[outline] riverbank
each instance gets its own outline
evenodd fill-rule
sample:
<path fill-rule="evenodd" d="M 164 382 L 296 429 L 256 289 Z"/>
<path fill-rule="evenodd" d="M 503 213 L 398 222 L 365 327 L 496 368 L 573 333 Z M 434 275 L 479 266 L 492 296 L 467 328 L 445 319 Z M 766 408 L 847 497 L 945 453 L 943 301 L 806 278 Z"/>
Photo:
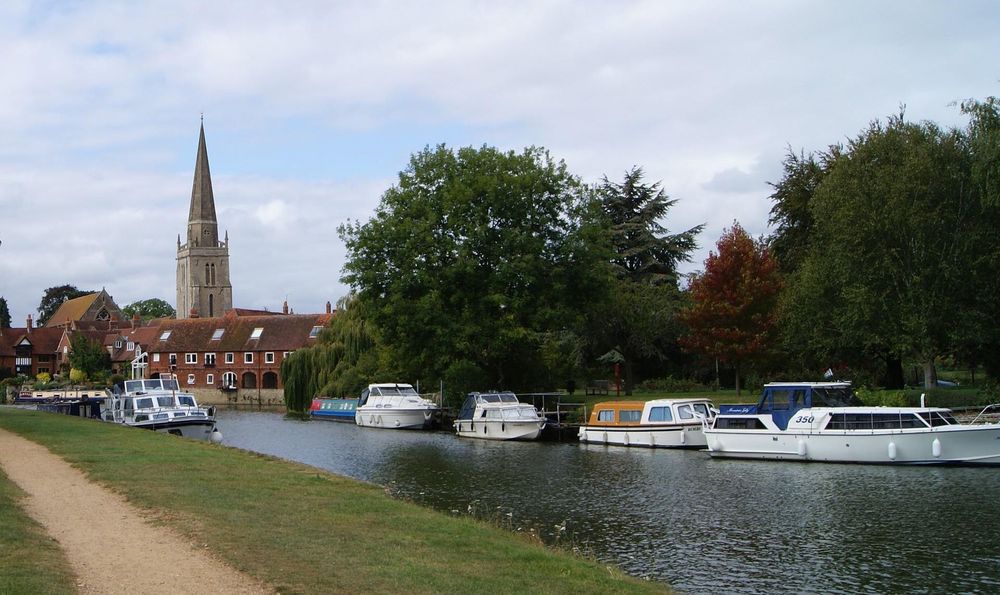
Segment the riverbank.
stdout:
<path fill-rule="evenodd" d="M 166 525 L 192 543 L 199 544 L 228 565 L 284 593 L 380 592 L 447 593 L 485 590 L 501 592 L 592 593 L 615 592 L 628 593 L 663 592 L 667 587 L 626 577 L 620 571 L 547 548 L 521 537 L 465 517 L 452 517 L 388 497 L 382 488 L 336 476 L 310 467 L 234 449 L 65 416 L 0 407 L 0 427 L 41 444 L 145 512 L 153 523 Z M 102 511 L 80 508 L 80 512 L 99 524 Z"/>

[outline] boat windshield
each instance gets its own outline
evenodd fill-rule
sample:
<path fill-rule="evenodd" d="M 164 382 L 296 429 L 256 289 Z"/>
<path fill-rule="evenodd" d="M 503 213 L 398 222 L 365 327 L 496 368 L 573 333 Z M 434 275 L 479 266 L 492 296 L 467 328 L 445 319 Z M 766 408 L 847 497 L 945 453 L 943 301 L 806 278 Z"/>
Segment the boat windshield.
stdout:
<path fill-rule="evenodd" d="M 862 406 L 864 405 L 855 395 L 850 386 L 839 386 L 837 387 L 814 387 L 812 390 L 812 407 L 839 407 Z"/>
<path fill-rule="evenodd" d="M 157 406 L 162 407 L 174 407 L 174 401 L 172 396 L 167 395 L 165 396 L 160 396 L 156 397 Z"/>
<path fill-rule="evenodd" d="M 197 406 L 196 402 L 193 396 L 188 394 L 178 394 L 178 400 L 181 406 L 189 406 L 193 407 Z"/>
<path fill-rule="evenodd" d="M 389 396 L 418 396 L 418 394 L 412 386 L 404 385 L 398 385 L 394 386 L 388 386 L 374 387 L 371 393 L 372 395 Z"/>
<path fill-rule="evenodd" d="M 518 403 L 516 396 L 512 393 L 484 393 L 480 394 L 480 398 L 483 402 L 490 403 Z"/>

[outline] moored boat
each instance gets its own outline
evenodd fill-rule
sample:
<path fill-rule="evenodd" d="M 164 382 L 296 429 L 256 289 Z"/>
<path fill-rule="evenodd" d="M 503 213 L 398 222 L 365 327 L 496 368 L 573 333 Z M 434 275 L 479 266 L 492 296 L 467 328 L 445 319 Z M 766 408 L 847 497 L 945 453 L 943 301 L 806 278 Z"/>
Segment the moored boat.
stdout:
<path fill-rule="evenodd" d="M 439 408 L 437 404 L 420 396 L 411 384 L 389 383 L 371 384 L 363 391 L 358 401 L 355 416 L 356 424 L 363 427 L 372 427 L 394 429 L 420 429 L 430 426 L 434 414 Z"/>
<path fill-rule="evenodd" d="M 661 399 L 646 401 L 609 401 L 596 404 L 591 413 L 587 424 L 581 427 L 578 434 L 581 442 L 662 448 L 705 448 L 706 444 L 702 429 L 702 419 L 712 419 L 715 413 L 710 400 L 703 398 L 689 399 Z"/>
<path fill-rule="evenodd" d="M 338 398 L 324 398 L 320 397 L 312 400 L 310 408 L 310 416 L 315 419 L 322 419 L 334 421 L 340 421 L 355 422 L 355 418 L 358 399 Z"/>
<path fill-rule="evenodd" d="M 101 418 L 109 422 L 197 439 L 221 442 L 222 436 L 216 425 L 214 407 L 200 407 L 193 394 L 180 391 L 175 375 L 152 379 L 126 380 L 122 389 L 107 391 Z"/>
<path fill-rule="evenodd" d="M 520 403 L 515 394 L 510 392 L 490 392 L 486 393 L 474 392 L 469 393 L 454 423 L 455 430 L 458 436 L 497 440 L 535 440 L 539 435 L 547 422 L 534 406 Z"/>
<path fill-rule="evenodd" d="M 723 405 L 718 416 L 704 428 L 711 456 L 778 460 L 891 464 L 1000 464 L 1000 423 L 958 423 L 949 409 L 933 407 L 880 407 L 863 405 L 854 394 L 849 382 L 801 383 L 767 383 L 757 405 Z"/>

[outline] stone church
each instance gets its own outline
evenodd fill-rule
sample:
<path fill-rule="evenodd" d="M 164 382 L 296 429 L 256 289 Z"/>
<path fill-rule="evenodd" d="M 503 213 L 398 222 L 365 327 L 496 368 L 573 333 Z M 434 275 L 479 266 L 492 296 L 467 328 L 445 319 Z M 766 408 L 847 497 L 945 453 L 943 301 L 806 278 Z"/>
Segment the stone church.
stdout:
<path fill-rule="evenodd" d="M 177 290 L 176 315 L 178 319 L 193 317 L 211 318 L 221 316 L 233 309 L 232 286 L 230 280 L 228 231 L 224 240 L 220 242 L 203 122 L 202 122 L 197 153 L 187 229 L 187 242 L 182 244 L 179 234 L 177 241 Z"/>

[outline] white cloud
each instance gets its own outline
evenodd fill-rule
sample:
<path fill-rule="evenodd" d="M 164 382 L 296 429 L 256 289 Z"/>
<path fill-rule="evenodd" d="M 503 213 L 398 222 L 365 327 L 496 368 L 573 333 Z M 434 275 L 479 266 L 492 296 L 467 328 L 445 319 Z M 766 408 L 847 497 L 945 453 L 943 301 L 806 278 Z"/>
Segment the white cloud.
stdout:
<path fill-rule="evenodd" d="M 678 202 L 665 223 L 673 232 L 706 223 L 692 268 L 698 268 L 723 229 L 737 220 L 754 235 L 766 232 L 768 181 L 776 181 L 785 148 L 817 150 L 856 134 L 869 120 L 895 112 L 903 102 L 910 117 L 955 125 L 963 120 L 951 101 L 996 94 L 998 74 L 985 59 L 1000 50 L 995 33 L 1000 9 L 992 2 L 935 3 L 649 2 L 304 2 L 291 7 L 264 1 L 178 2 L 4 3 L 0 8 L 0 97 L 0 293 L 8 298 L 15 321 L 34 309 L 45 288 L 69 282 L 86 289 L 106 286 L 120 303 L 157 296 L 173 302 L 176 236 L 185 230 L 199 112 L 205 112 L 220 226 L 231 232 L 234 293 L 238 306 L 278 308 L 286 295 L 296 311 L 318 310 L 347 291 L 338 281 L 345 251 L 335 229 L 348 218 L 366 220 L 410 152 L 441 142 L 516 148 L 542 144 L 588 182 L 639 165 Z"/>

